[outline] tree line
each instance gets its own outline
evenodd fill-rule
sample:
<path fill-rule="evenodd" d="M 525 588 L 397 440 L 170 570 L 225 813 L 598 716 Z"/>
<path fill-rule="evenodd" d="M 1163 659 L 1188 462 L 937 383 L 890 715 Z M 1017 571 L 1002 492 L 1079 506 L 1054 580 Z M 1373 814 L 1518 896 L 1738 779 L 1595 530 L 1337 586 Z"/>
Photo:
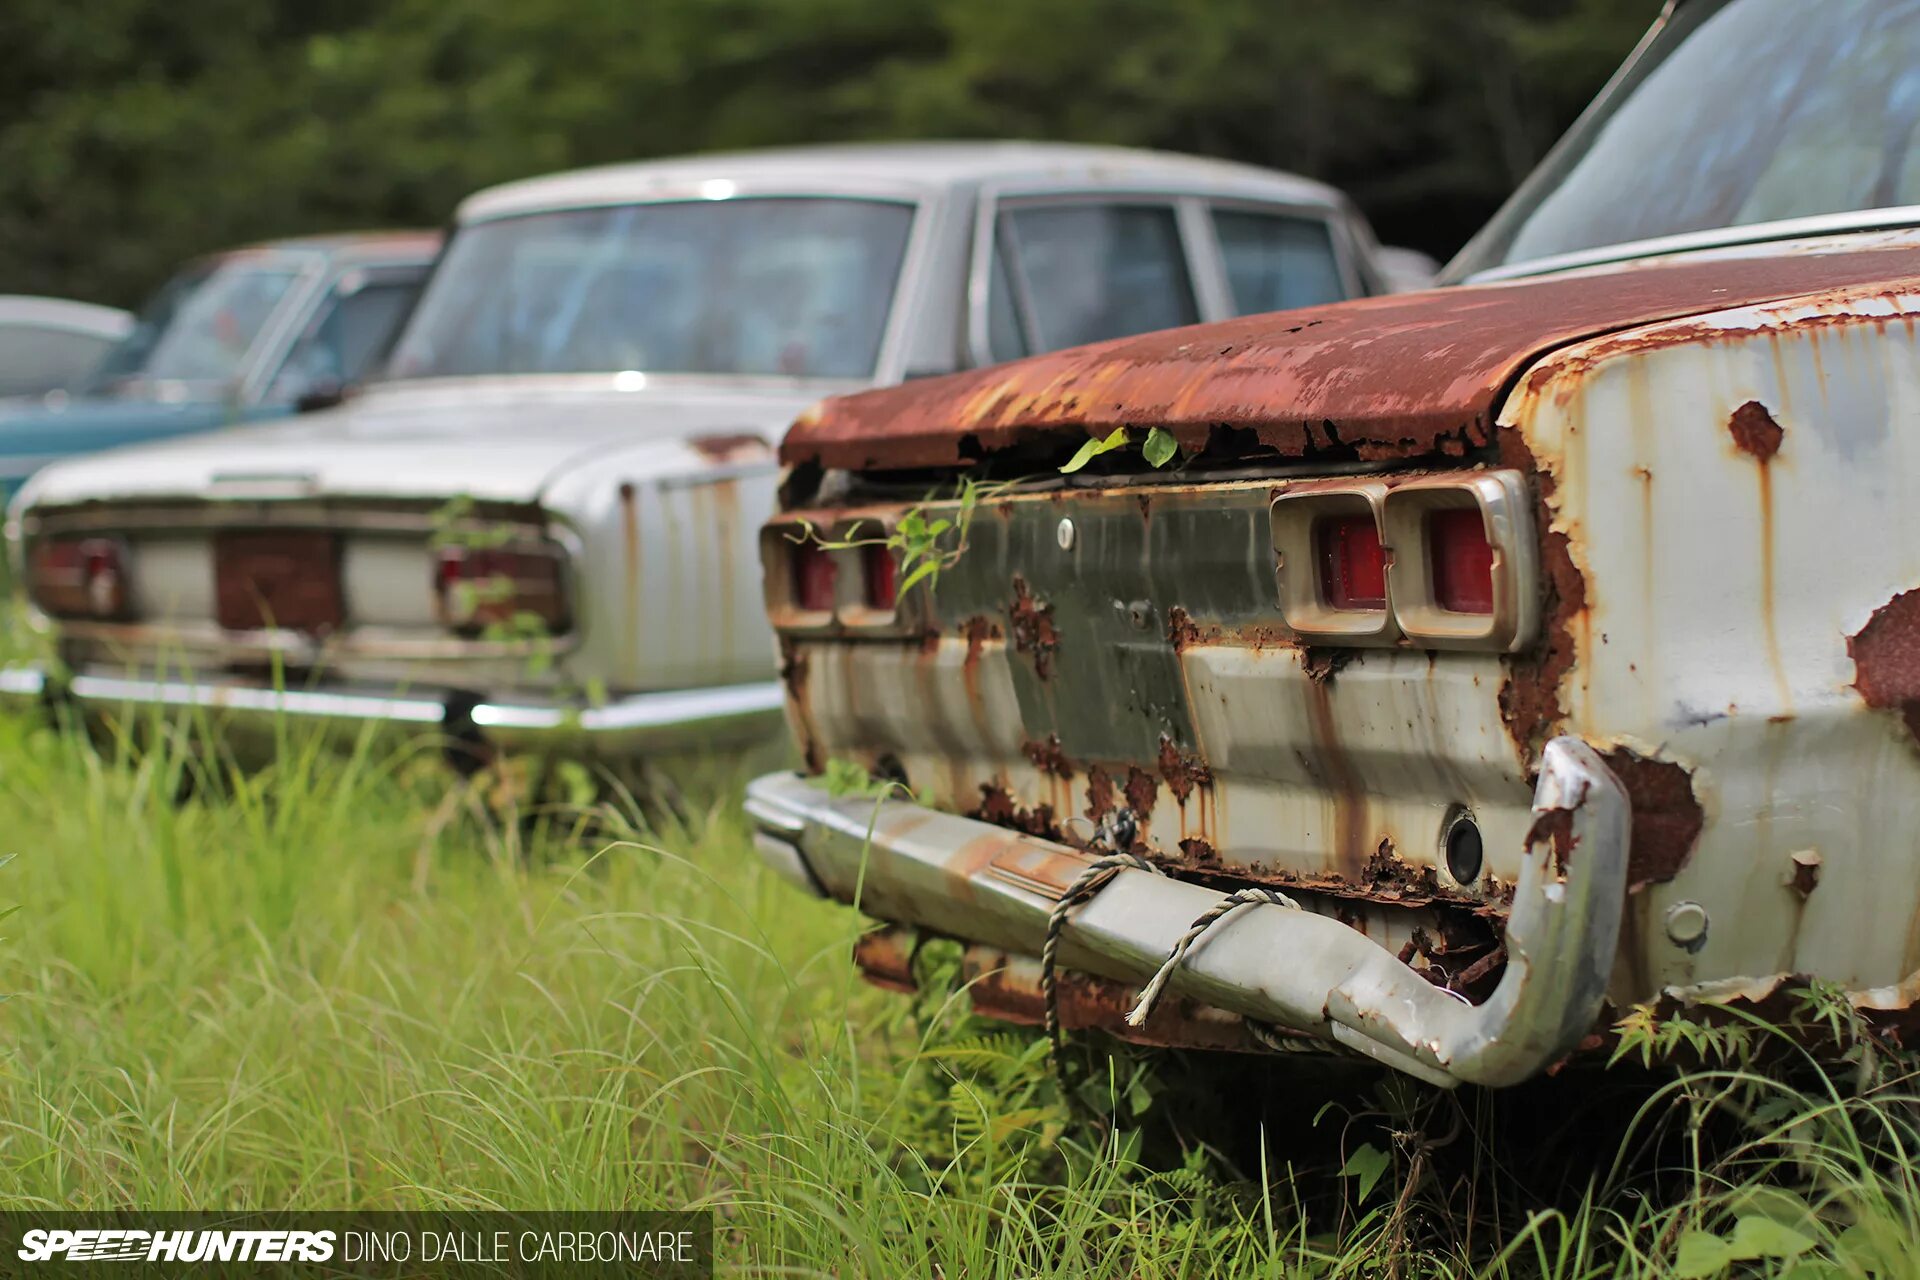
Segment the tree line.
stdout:
<path fill-rule="evenodd" d="M 1345 187 L 1386 239 L 1445 257 L 1484 219 L 1594 93 L 1658 10 L 1656 0 L 671 0 L 139 0 L 9 0 L 0 7 L 0 292 L 47 293 L 131 304 L 189 255 L 251 240 L 326 230 L 444 223 L 462 195 L 497 181 L 581 165 L 712 149 L 878 138 L 1028 137 L 1150 146 L 1209 154 L 1302 172 Z"/>

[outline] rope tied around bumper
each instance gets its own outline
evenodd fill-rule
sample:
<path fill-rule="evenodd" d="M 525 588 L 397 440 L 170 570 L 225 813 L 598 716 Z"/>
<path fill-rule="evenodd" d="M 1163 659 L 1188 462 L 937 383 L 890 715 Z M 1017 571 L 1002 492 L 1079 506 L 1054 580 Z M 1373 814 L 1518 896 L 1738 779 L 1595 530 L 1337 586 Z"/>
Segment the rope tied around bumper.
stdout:
<path fill-rule="evenodd" d="M 1276 890 L 1263 887 L 1250 887 L 1238 890 L 1224 898 L 1197 918 L 1185 933 L 1175 942 L 1168 955 L 1142 992 L 1136 1005 L 1126 1016 L 1126 1024 L 1137 1028 L 1143 1026 L 1160 1000 L 1173 974 L 1195 943 L 1214 926 L 1243 906 L 1273 905 L 1295 910 L 1301 909 L 1297 902 Z"/>
<path fill-rule="evenodd" d="M 1045 1028 L 1052 1056 L 1058 1061 L 1061 1049 L 1061 1032 L 1058 1007 L 1057 980 L 1057 951 L 1063 930 L 1072 911 L 1092 898 L 1123 870 L 1139 870 L 1154 874 L 1161 874 L 1158 868 L 1142 857 L 1129 853 L 1115 853 L 1096 858 L 1076 877 L 1053 907 L 1048 918 L 1040 959 L 1041 969 L 1040 982 L 1044 1006 Z"/>

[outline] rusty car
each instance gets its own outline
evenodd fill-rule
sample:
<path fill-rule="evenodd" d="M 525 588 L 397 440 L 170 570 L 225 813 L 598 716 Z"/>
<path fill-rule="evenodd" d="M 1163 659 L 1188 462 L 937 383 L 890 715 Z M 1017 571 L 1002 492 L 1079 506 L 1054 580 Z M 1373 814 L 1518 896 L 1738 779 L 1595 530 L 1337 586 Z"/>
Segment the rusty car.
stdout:
<path fill-rule="evenodd" d="M 785 437 L 783 509 L 762 535 L 765 599 L 782 647 L 789 719 L 807 767 L 756 779 L 746 800 L 762 857 L 795 883 L 874 917 L 855 960 L 879 984 L 911 988 L 922 941 L 958 940 L 973 1006 L 994 1017 L 1164 1044 L 1357 1056 L 1441 1085 L 1510 1085 L 1597 1055 L 1618 1016 L 1649 1003 L 1705 1017 L 1779 1013 L 1815 981 L 1891 1035 L 1911 1028 L 1920 979 L 1920 550 L 1920 136 L 1920 4 L 1686 0 L 1670 7 L 1594 105 L 1445 272 L 1447 287 L 1159 332 L 825 402 Z M 880 609 L 862 585 L 912 564 L 938 569 Z"/>
<path fill-rule="evenodd" d="M 1340 194 L 1318 183 L 1245 165 L 1113 148 L 1013 143 L 832 146 L 652 161 L 528 179 L 472 195 L 380 378 L 336 408 L 294 421 L 59 465 L 37 474 L 10 511 L 27 590 L 58 651 L 62 674 L 18 667 L 0 679 L 14 697 L 56 696 L 92 714 L 190 706 L 215 712 L 234 739 L 283 717 L 347 725 L 388 722 L 440 735 L 463 768 L 521 751 L 633 761 L 663 750 L 769 738 L 779 730 L 781 691 L 755 573 L 755 532 L 774 508 L 776 436 L 799 410 L 825 394 L 941 374 L 1087 340 L 1381 291 L 1371 232 Z"/>

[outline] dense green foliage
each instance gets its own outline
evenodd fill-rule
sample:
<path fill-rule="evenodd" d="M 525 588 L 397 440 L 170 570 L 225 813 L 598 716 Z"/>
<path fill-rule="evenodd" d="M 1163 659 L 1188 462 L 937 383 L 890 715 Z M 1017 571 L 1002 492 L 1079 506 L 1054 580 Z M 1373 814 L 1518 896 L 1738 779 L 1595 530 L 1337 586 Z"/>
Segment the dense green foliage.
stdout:
<path fill-rule="evenodd" d="M 189 0 L 10 0 L 0 7 L 0 289 L 131 303 L 187 255 L 251 239 L 370 225 L 439 225 L 462 195 L 493 181 L 591 163 L 709 149 L 845 139 L 1017 136 L 1149 145 L 1232 157 L 1322 176 L 1352 191 L 1385 238 L 1445 256 L 1484 218 L 1593 93 L 1656 11 L 1656 0 L 1480 0 L 1466 5 L 1418 0 L 1023 0 L 656 0 L 624 5 L 591 0 L 324 0 Z"/>

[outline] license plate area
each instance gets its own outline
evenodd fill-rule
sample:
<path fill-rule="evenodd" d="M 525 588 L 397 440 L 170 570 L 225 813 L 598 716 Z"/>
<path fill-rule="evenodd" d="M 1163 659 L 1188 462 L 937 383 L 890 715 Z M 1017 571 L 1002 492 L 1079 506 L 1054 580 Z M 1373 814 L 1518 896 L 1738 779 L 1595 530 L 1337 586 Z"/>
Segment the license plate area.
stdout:
<path fill-rule="evenodd" d="M 219 625 L 228 630 L 288 629 L 320 634 L 332 631 L 344 622 L 338 536 L 327 532 L 277 532 L 220 532 L 214 538 L 216 614 Z"/>

